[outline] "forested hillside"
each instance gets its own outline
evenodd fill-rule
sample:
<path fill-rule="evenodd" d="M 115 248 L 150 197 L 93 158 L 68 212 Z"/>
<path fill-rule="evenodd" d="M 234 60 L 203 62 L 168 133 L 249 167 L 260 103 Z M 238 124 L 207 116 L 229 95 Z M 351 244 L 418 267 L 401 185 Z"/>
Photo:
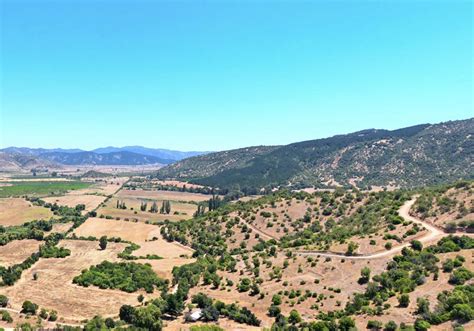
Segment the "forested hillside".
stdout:
<path fill-rule="evenodd" d="M 404 187 L 411 187 L 448 182 L 463 178 L 470 179 L 474 177 L 474 119 L 454 121 L 432 125 L 426 124 L 391 131 L 371 129 L 333 137 L 302 142 L 276 147 L 254 147 L 208 154 L 187 159 L 159 170 L 157 176 L 161 178 L 176 178 L 188 180 L 195 183 L 226 188 L 257 189 L 270 186 L 287 185 L 295 187 L 324 186 L 329 184 L 354 185 L 363 188 L 373 185 L 382 186 L 392 185 Z"/>

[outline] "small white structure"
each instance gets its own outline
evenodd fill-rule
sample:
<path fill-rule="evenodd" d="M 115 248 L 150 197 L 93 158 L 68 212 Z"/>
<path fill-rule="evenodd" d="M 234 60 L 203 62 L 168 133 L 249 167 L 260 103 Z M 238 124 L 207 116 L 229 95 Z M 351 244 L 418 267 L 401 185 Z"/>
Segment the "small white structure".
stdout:
<path fill-rule="evenodd" d="M 202 310 L 200 309 L 193 309 L 193 310 L 186 313 L 185 314 L 185 320 L 188 322 L 195 322 L 199 320 L 202 316 Z"/>

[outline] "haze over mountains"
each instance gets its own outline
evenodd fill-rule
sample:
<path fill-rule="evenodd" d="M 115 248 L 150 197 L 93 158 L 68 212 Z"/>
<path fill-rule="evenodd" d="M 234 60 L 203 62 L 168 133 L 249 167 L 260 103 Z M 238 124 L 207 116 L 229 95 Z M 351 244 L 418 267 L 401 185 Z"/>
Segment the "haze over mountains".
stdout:
<path fill-rule="evenodd" d="M 0 150 L 0 160 L 2 164 L 1 168 L 5 168 L 8 163 L 10 167 L 16 166 L 22 168 L 42 167 L 49 166 L 53 164 L 66 165 L 128 165 L 169 164 L 184 158 L 203 154 L 204 152 L 186 152 L 163 149 L 156 149 L 139 146 L 128 146 L 126 147 L 108 147 L 100 148 L 90 151 L 86 151 L 79 149 L 64 149 L 58 148 L 52 149 L 17 147 L 9 147 Z"/>
<path fill-rule="evenodd" d="M 411 187 L 452 181 L 463 178 L 468 179 L 474 178 L 474 119 L 471 119 L 434 124 L 424 124 L 391 131 L 372 129 L 321 139 L 307 141 L 281 146 L 260 146 L 207 154 L 186 159 L 167 166 L 159 170 L 157 176 L 161 178 L 174 178 L 190 181 L 194 183 L 230 189 L 257 190 L 263 187 L 288 186 L 297 187 L 320 186 L 335 184 L 365 187 L 371 185 Z"/>

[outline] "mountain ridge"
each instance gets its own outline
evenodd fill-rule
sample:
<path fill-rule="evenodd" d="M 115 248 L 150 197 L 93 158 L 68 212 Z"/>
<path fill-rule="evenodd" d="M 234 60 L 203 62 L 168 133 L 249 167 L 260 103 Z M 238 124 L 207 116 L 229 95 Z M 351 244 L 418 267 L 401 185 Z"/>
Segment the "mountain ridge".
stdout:
<path fill-rule="evenodd" d="M 0 150 L 4 154 L 1 156 L 3 165 L 2 168 L 21 168 L 26 165 L 21 162 L 15 160 L 22 158 L 29 157 L 32 165 L 33 159 L 37 157 L 36 164 L 40 165 L 44 161 L 47 166 L 49 162 L 67 165 L 134 165 L 157 164 L 166 165 L 183 159 L 192 156 L 201 155 L 207 153 L 195 151 L 186 152 L 164 149 L 157 149 L 140 146 L 108 147 L 98 148 L 91 151 L 87 151 L 80 149 L 73 149 L 53 148 L 51 149 L 41 148 L 16 147 L 12 146 Z"/>
<path fill-rule="evenodd" d="M 315 186 L 322 187 L 335 183 L 346 186 L 353 185 L 364 187 L 372 185 L 409 187 L 446 182 L 462 178 L 474 178 L 474 141 L 474 118 L 434 124 L 422 124 L 394 130 L 370 129 L 331 137 L 300 142 L 270 148 L 261 146 L 259 155 L 246 155 L 245 150 L 252 152 L 255 147 L 212 153 L 183 160 L 159 169 L 156 176 L 160 178 L 175 178 L 199 184 L 231 189 L 248 189 L 254 191 L 264 187 L 289 186 L 298 188 Z"/>

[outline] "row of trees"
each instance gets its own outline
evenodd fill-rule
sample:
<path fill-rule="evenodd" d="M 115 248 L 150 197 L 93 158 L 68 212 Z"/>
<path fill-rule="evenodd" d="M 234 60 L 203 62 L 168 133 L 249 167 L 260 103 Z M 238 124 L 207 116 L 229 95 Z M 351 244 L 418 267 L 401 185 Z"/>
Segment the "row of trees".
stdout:
<path fill-rule="evenodd" d="M 117 200 L 116 203 L 116 208 L 119 209 L 127 209 L 126 205 L 124 201 Z"/>
<path fill-rule="evenodd" d="M 164 200 L 160 208 L 159 209 L 155 200 L 149 210 L 149 212 L 154 213 L 166 214 L 170 214 L 171 210 L 171 204 L 169 200 Z M 142 202 L 140 207 L 141 211 L 146 211 L 147 207 L 147 203 L 146 202 Z"/>

